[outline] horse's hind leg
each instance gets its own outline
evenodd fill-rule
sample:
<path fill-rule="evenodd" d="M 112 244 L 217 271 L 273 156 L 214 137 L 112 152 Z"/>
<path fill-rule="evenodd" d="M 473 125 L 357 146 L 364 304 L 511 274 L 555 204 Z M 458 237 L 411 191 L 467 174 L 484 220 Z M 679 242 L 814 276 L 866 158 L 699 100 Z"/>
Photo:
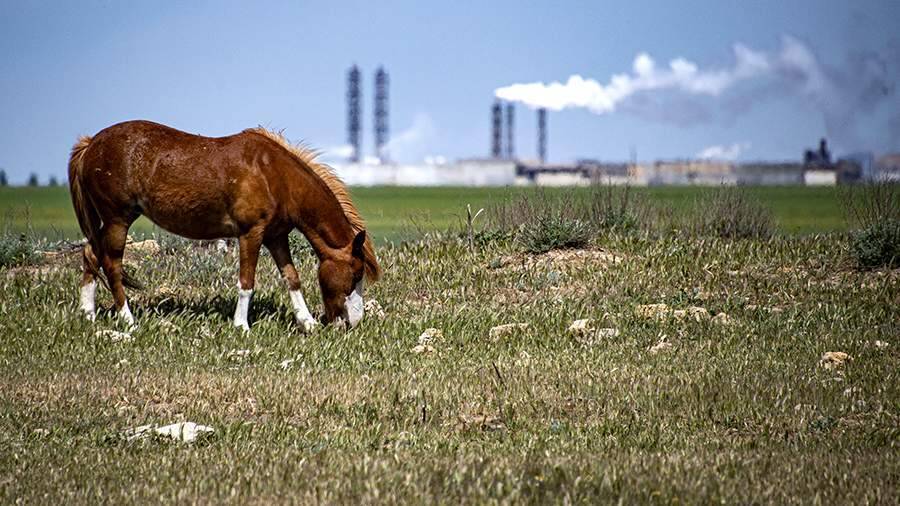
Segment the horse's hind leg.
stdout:
<path fill-rule="evenodd" d="M 86 244 L 83 250 L 83 275 L 80 287 L 80 307 L 90 321 L 95 321 L 95 300 L 97 283 L 95 274 L 99 268 L 98 261 L 92 250 L 90 244 Z"/>
<path fill-rule="evenodd" d="M 249 323 L 248 318 L 250 301 L 255 283 L 255 275 L 259 253 L 262 243 L 262 228 L 255 228 L 239 237 L 240 270 L 239 277 L 238 300 L 234 316 L 234 326 L 239 327 L 249 332 Z"/>
<path fill-rule="evenodd" d="M 311 314 L 307 306 L 301 291 L 301 286 L 298 274 L 293 264 L 289 247 L 288 234 L 283 235 L 265 243 L 288 285 L 289 294 L 293 305 L 296 320 L 306 332 L 313 330 L 319 324 Z"/>
<path fill-rule="evenodd" d="M 124 275 L 122 261 L 127 237 L 128 223 L 113 222 L 104 226 L 101 232 L 101 239 L 103 243 L 103 252 L 101 263 L 111 289 L 118 316 L 130 325 L 134 325 L 134 318 L 128 306 L 123 283 Z"/>

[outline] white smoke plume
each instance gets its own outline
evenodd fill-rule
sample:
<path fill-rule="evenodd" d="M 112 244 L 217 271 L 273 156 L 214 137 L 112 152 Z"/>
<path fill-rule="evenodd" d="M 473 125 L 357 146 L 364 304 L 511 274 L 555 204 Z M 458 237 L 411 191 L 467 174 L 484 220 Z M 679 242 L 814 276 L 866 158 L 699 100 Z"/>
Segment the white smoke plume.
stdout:
<path fill-rule="evenodd" d="M 802 98 L 822 113 L 827 134 L 845 147 L 872 147 L 869 139 L 861 139 L 856 132 L 860 118 L 893 98 L 900 61 L 900 50 L 887 51 L 886 56 L 876 52 L 854 52 L 849 54 L 844 65 L 838 68 L 823 63 L 807 45 L 792 36 L 783 36 L 778 52 L 757 51 L 739 43 L 733 46 L 733 64 L 722 68 L 704 68 L 685 58 L 672 59 L 666 66 L 660 66 L 646 53 L 639 53 L 633 61 L 631 72 L 613 75 L 605 84 L 576 74 L 564 82 L 514 84 L 496 89 L 495 96 L 500 99 L 524 104 L 532 108 L 545 108 L 556 111 L 571 108 L 583 108 L 598 114 L 607 114 L 622 110 L 651 119 L 685 125 L 712 121 L 715 117 L 701 99 L 718 98 L 729 95 L 723 104 L 730 116 L 749 111 L 758 101 L 778 95 L 790 94 Z M 895 104 L 885 129 L 885 138 L 900 125 L 900 112 Z"/>
<path fill-rule="evenodd" d="M 568 108 L 586 108 L 598 114 L 613 112 L 620 103 L 638 92 L 668 89 L 674 89 L 693 94 L 717 96 L 737 82 L 768 72 L 770 65 L 767 56 L 737 43 L 733 49 L 736 63 L 731 69 L 702 70 L 694 63 L 683 58 L 677 58 L 671 61 L 667 68 L 659 68 L 647 53 L 639 53 L 633 63 L 632 74 L 615 74 L 605 86 L 594 79 L 586 79 L 579 75 L 571 75 L 567 82 L 515 84 L 495 90 L 495 96 L 504 100 L 524 103 L 533 108 L 545 108 L 556 111 Z"/>
<path fill-rule="evenodd" d="M 721 145 L 714 145 L 705 148 L 696 154 L 697 159 L 711 160 L 734 161 L 745 151 L 749 149 L 751 145 L 748 141 L 743 143 L 735 143 L 727 146 Z"/>

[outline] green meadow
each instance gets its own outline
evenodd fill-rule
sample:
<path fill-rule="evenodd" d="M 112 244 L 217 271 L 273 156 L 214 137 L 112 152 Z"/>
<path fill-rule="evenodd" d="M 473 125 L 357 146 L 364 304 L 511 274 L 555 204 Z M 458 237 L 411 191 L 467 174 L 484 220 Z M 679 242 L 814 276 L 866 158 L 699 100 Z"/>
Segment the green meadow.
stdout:
<path fill-rule="evenodd" d="M 542 191 L 552 194 L 571 193 L 575 195 L 586 192 L 585 188 L 457 188 L 361 187 L 352 189 L 354 198 L 372 233 L 380 242 L 413 239 L 429 231 L 443 231 L 464 224 L 467 204 L 475 210 L 515 196 Z M 837 187 L 753 187 L 746 190 L 772 211 L 779 231 L 784 234 L 805 234 L 841 231 L 847 229 Z M 76 238 L 80 235 L 66 187 L 16 187 L 0 189 L 0 217 L 7 231 L 21 232 L 30 227 L 40 235 L 50 238 Z M 650 204 L 665 207 L 676 213 L 689 212 L 695 208 L 698 200 L 709 189 L 693 187 L 632 188 L 632 194 Z M 133 235 L 152 233 L 155 226 L 145 218 L 140 218 L 133 227 Z"/>

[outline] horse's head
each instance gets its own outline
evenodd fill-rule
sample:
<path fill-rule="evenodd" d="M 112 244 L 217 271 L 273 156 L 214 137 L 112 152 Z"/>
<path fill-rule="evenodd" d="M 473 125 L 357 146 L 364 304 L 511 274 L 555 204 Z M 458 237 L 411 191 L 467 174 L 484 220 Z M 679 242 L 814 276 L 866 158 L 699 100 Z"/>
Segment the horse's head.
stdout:
<path fill-rule="evenodd" d="M 364 304 L 363 299 L 365 270 L 363 249 L 366 237 L 366 231 L 360 231 L 347 248 L 334 251 L 333 255 L 323 258 L 319 267 L 318 275 L 325 311 L 325 323 L 331 323 L 340 318 L 348 324 L 351 328 L 356 326 L 362 318 L 364 313 Z"/>

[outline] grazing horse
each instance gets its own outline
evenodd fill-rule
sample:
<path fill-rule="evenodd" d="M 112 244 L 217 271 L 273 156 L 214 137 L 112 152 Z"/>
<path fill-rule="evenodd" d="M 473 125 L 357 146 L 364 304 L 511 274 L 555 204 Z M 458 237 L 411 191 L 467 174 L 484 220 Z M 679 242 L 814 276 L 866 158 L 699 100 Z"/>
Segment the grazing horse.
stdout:
<path fill-rule="evenodd" d="M 233 325 L 249 331 L 248 314 L 260 248 L 265 244 L 286 281 L 297 321 L 308 331 L 318 324 L 311 314 L 300 290 L 301 285 L 290 254 L 288 236 L 295 227 L 305 236 L 319 259 L 318 278 L 325 309 L 324 323 L 342 321 L 354 327 L 363 317 L 364 279 L 374 283 L 381 273 L 370 237 L 344 183 L 326 166 L 316 161 L 313 151 L 289 144 L 282 135 L 257 127 L 231 136 L 212 138 L 190 134 L 148 121 L 129 121 L 113 125 L 91 137 L 81 137 L 72 149 L 68 168 L 71 197 L 80 228 L 88 240 L 83 253 L 83 277 L 81 283 L 81 308 L 90 320 L 94 319 L 97 278 L 111 290 L 118 315 L 129 324 L 135 323 L 125 296 L 125 286 L 137 286 L 124 271 L 122 260 L 129 226 L 142 214 L 166 231 L 192 239 L 238 238 L 240 261 L 238 296 Z"/>

